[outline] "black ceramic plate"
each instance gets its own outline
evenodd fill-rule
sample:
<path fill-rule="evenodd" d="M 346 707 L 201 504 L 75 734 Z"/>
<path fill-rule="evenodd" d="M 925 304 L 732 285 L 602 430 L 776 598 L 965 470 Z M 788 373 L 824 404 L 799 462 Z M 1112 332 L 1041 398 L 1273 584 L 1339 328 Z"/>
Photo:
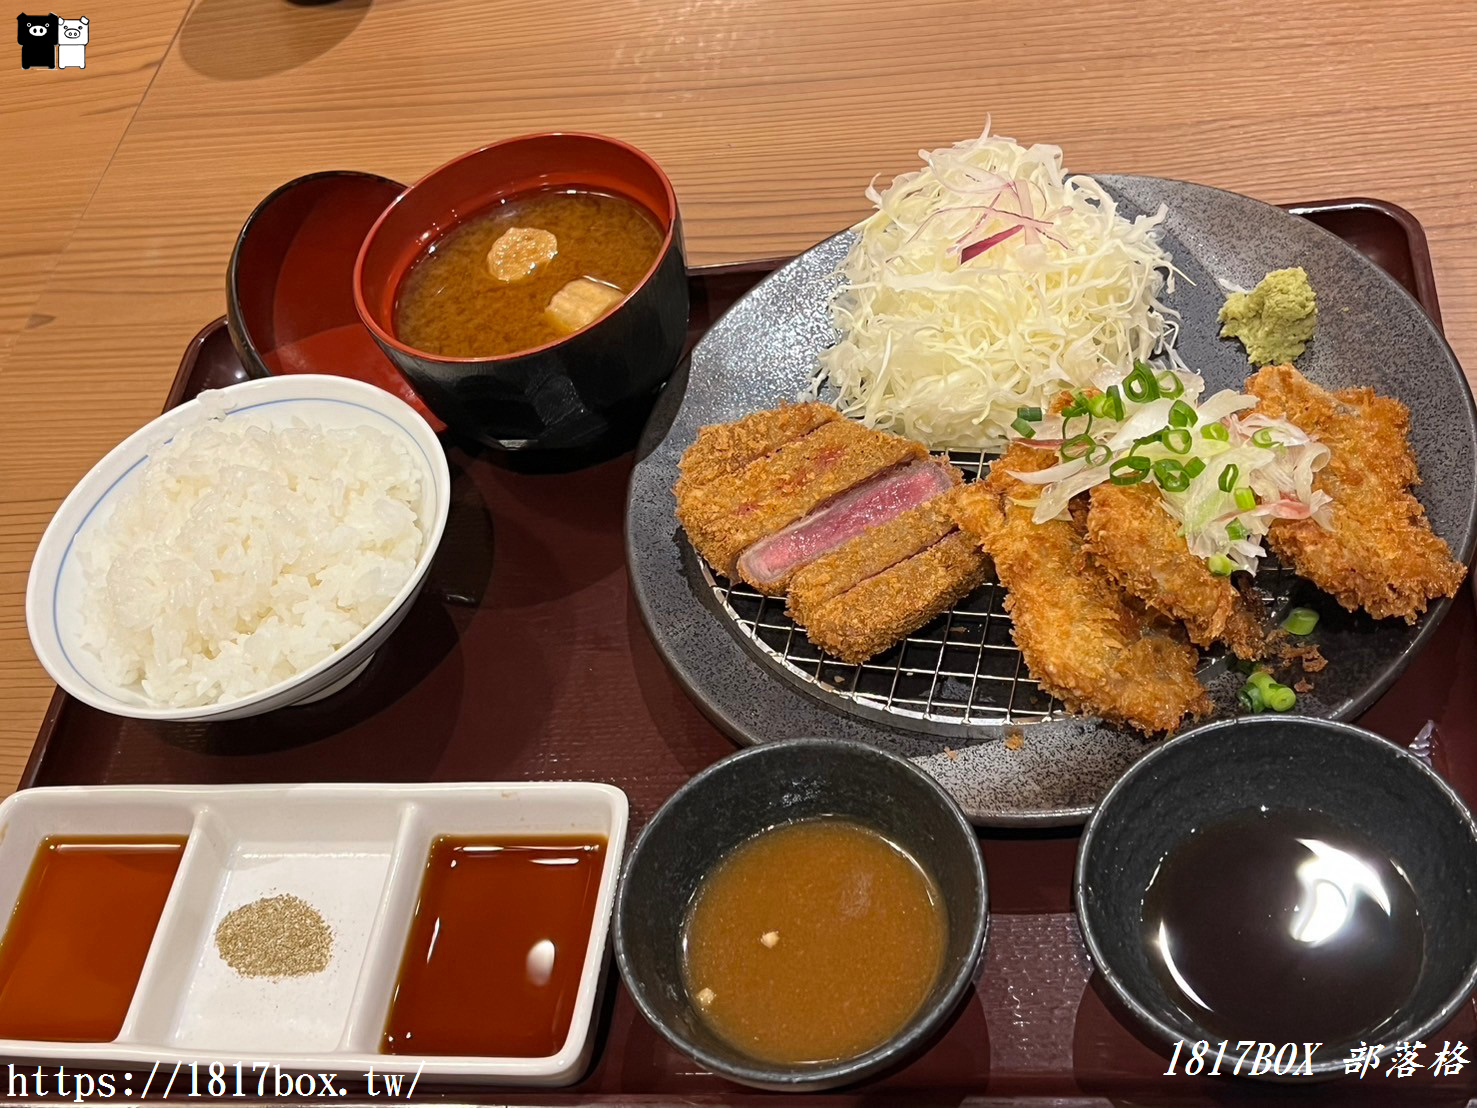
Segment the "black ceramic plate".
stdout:
<path fill-rule="evenodd" d="M 648 428 L 631 484 L 627 523 L 628 554 L 637 601 L 654 639 L 691 696 L 734 739 L 747 744 L 806 734 L 865 740 L 912 757 L 945 784 L 975 822 L 988 825 L 1079 824 L 1126 767 L 1149 748 L 1143 738 L 1097 721 L 1066 716 L 1030 680 L 1012 644 L 998 586 L 986 584 L 951 613 L 861 668 L 823 658 L 789 622 L 778 604 L 714 578 L 692 551 L 676 522 L 672 491 L 679 457 L 702 427 L 795 399 L 813 374 L 818 353 L 835 340 L 826 306 L 852 235 L 846 231 L 818 245 L 766 279 L 713 326 L 694 351 L 687 378 L 675 378 Z M 1271 269 L 1301 264 L 1319 295 L 1319 331 L 1298 367 L 1329 389 L 1365 384 L 1405 402 L 1413 414 L 1412 440 L 1425 483 L 1418 490 L 1434 529 L 1467 562 L 1477 533 L 1477 420 L 1470 391 L 1450 349 L 1417 303 L 1378 267 L 1327 231 L 1270 205 L 1205 186 L 1146 177 L 1103 176 L 1101 180 L 1129 216 L 1167 204 L 1164 243 L 1185 276 L 1167 302 L 1184 317 L 1177 349 L 1207 379 L 1207 391 L 1240 386 L 1249 371 L 1240 345 L 1217 337 L 1223 281 L 1249 288 Z M 1290 575 L 1264 569 L 1257 579 L 1276 609 L 1306 603 L 1323 615 L 1314 639 L 1330 662 L 1298 710 L 1318 718 L 1353 719 L 1393 681 L 1439 622 L 1449 602 L 1437 603 L 1415 626 L 1352 615 Z M 1217 701 L 1216 719 L 1234 714 L 1234 693 L 1241 680 L 1213 653 L 1200 672 Z M 972 477 L 980 459 L 955 455 Z"/>

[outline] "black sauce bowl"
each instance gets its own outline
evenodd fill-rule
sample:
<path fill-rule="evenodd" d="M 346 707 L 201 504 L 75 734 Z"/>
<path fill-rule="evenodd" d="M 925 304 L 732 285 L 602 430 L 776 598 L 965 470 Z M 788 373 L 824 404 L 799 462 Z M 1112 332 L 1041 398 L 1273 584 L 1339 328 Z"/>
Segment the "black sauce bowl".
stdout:
<path fill-rule="evenodd" d="M 1191 730 L 1144 756 L 1109 790 L 1087 824 L 1080 842 L 1075 879 L 1076 911 L 1091 959 L 1103 982 L 1148 1033 L 1168 1046 L 1205 1040 L 1216 1050 L 1221 1039 L 1166 994 L 1149 961 L 1143 927 L 1144 894 L 1161 860 L 1199 828 L 1263 805 L 1270 810 L 1316 811 L 1384 851 L 1410 882 L 1426 929 L 1424 961 L 1411 998 L 1379 1033 L 1382 1057 L 1389 1057 L 1391 1044 L 1428 1038 L 1450 1021 L 1477 985 L 1477 825 L 1463 802 L 1439 776 L 1408 751 L 1371 732 L 1346 724 L 1300 717 L 1265 715 L 1218 722 Z M 1260 1075 L 1277 1081 L 1340 1076 L 1356 1042 L 1327 1043 L 1316 1051 L 1309 1069 Z"/>
<path fill-rule="evenodd" d="M 672 184 L 653 159 L 619 140 L 591 134 L 545 133 L 509 139 L 460 156 L 409 187 L 386 208 L 363 241 L 354 267 L 354 298 L 360 318 L 384 352 L 434 412 L 453 429 L 489 445 L 510 450 L 572 449 L 608 439 L 642 423 L 656 394 L 676 366 L 685 340 L 689 300 L 680 218 Z M 649 211 L 664 234 L 657 257 L 640 282 L 615 308 L 581 330 L 542 346 L 502 355 L 471 358 L 446 357 L 415 349 L 394 335 L 394 306 L 402 280 L 428 245 L 465 220 L 507 197 L 538 189 L 581 188 L 623 196 Z"/>
<path fill-rule="evenodd" d="M 782 1091 L 814 1091 L 856 1082 L 897 1064 L 923 1046 L 952 1013 L 973 980 L 982 957 L 988 917 L 985 872 L 975 832 L 955 802 L 933 779 L 900 757 L 857 743 L 818 739 L 795 739 L 747 748 L 714 764 L 677 791 L 645 828 L 628 859 L 615 910 L 614 948 L 622 977 L 644 1016 L 670 1043 L 708 1069 L 741 1084 Z M 730 850 L 763 830 L 822 815 L 843 818 L 875 830 L 911 854 L 934 877 L 949 919 L 943 967 L 932 991 L 908 1023 L 890 1040 L 857 1057 L 834 1062 L 786 1066 L 756 1060 L 733 1048 L 708 1029 L 688 995 L 683 978 L 683 925 L 698 884 Z"/>

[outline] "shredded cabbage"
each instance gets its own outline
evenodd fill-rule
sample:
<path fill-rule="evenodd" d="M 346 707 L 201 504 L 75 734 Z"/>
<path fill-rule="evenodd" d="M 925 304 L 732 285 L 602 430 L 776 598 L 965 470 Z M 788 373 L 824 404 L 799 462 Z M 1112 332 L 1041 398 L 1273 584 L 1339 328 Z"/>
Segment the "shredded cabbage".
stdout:
<path fill-rule="evenodd" d="M 988 131 L 977 139 L 930 152 L 919 151 L 926 168 L 897 177 L 885 191 L 866 190 L 878 211 L 858 225 L 859 236 L 842 266 L 845 283 L 829 306 L 841 340 L 822 355 L 811 395 L 828 383 L 837 390 L 837 407 L 867 424 L 904 434 L 938 449 L 1001 450 L 1020 406 L 1046 406 L 1063 387 L 1104 386 L 1122 377 L 1123 368 L 1159 352 L 1181 367 L 1173 349 L 1178 315 L 1161 302 L 1176 272 L 1156 233 L 1166 210 L 1128 220 L 1099 184 L 1088 176 L 1064 176 L 1059 147 L 1039 144 L 1025 147 Z"/>

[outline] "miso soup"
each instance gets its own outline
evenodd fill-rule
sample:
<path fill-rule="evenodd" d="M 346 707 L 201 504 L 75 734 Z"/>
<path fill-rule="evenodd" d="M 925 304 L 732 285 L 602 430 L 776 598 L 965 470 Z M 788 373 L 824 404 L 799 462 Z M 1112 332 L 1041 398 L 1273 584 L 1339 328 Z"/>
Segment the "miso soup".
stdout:
<path fill-rule="evenodd" d="M 634 289 L 656 260 L 665 233 L 643 207 L 623 197 L 591 191 L 545 190 L 509 197 L 491 209 L 471 217 L 431 244 L 402 281 L 394 309 L 394 333 L 401 342 L 427 353 L 449 357 L 485 357 L 518 352 L 553 342 L 608 313 Z"/>

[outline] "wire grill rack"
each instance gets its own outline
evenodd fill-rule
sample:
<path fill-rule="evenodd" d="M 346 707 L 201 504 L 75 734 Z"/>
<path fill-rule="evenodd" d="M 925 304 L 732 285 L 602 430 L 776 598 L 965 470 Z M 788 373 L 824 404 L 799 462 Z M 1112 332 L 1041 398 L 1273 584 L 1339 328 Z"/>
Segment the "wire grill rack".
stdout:
<path fill-rule="evenodd" d="M 919 723 L 961 727 L 1028 725 L 1063 716 L 1063 704 L 1042 691 L 1029 673 L 1011 635 L 1011 620 L 1002 607 L 1006 589 L 991 579 L 950 610 L 885 652 L 859 665 L 842 663 L 818 650 L 785 612 L 785 598 L 764 596 L 746 585 L 720 576 L 699 558 L 705 578 L 720 607 L 761 656 L 816 695 Z M 1293 580 L 1268 556 L 1257 576 L 1257 589 L 1270 611 L 1283 608 Z M 979 478 L 987 467 L 991 455 L 953 451 L 948 456 L 970 482 Z M 1218 648 L 1205 654 L 1201 671 L 1221 662 Z"/>

